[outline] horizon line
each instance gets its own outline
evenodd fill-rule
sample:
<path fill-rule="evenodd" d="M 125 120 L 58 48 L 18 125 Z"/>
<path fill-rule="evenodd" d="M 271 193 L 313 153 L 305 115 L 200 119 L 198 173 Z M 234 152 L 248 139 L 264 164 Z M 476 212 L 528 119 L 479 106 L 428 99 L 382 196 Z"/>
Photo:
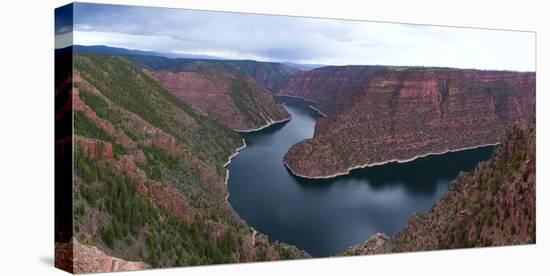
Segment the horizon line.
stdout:
<path fill-rule="evenodd" d="M 103 47 L 133 51 L 149 52 L 152 55 L 126 54 L 111 54 L 114 56 L 152 56 L 176 60 L 177 59 L 195 60 L 216 61 L 247 61 L 284 64 L 291 67 L 288 63 L 305 66 L 317 66 L 307 70 L 312 70 L 324 67 L 370 66 L 390 67 L 399 68 L 413 68 L 438 69 L 455 69 L 466 70 L 489 71 L 507 72 L 530 73 L 536 73 L 536 67 L 534 71 L 528 70 L 500 69 L 492 69 L 468 67 L 455 67 L 445 66 L 423 65 L 399 65 L 377 64 L 326 64 L 306 63 L 302 63 L 291 61 L 271 61 L 251 59 L 240 59 L 216 56 L 212 56 L 204 54 L 178 53 L 172 52 L 162 52 L 146 49 L 142 49 L 107 45 L 103 44 L 86 45 L 80 44 L 72 44 L 72 45 L 60 48 L 55 48 L 55 50 L 59 50 L 66 49 L 70 47 Z M 93 54 L 108 55 L 107 53 L 84 53 L 87 54 Z M 185 55 L 192 56 L 198 56 L 196 57 L 184 57 Z"/>

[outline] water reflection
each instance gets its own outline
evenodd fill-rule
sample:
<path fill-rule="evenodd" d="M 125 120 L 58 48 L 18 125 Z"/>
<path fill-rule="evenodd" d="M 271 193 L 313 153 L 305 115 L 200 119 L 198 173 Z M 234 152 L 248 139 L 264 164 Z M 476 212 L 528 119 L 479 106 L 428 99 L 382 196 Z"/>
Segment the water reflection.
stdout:
<path fill-rule="evenodd" d="M 320 188 L 319 185 L 324 185 L 366 180 L 364 183 L 369 185 L 375 190 L 380 190 L 393 185 L 399 185 L 409 193 L 416 195 L 427 194 L 433 194 L 436 190 L 438 183 L 442 180 L 450 181 L 456 178 L 457 174 L 457 168 L 467 171 L 472 170 L 479 161 L 488 158 L 494 149 L 493 145 L 481 148 L 448 153 L 441 155 L 436 155 L 420 158 L 412 162 L 402 163 L 389 163 L 385 165 L 352 170 L 350 174 L 330 179 L 307 179 L 294 176 L 295 180 L 305 188 L 310 187 L 314 189 Z"/>
<path fill-rule="evenodd" d="M 287 150 L 294 144 L 313 135 L 315 121 L 320 115 L 309 108 L 308 104 L 298 99 L 285 99 L 285 100 L 287 110 L 292 114 L 292 120 L 260 131 L 243 135 L 247 143 L 247 148 L 234 158 L 229 166 L 230 174 L 229 180 L 230 202 L 242 218 L 256 229 L 268 235 L 270 239 L 283 241 L 297 246 L 315 256 L 326 256 L 335 254 L 366 239 L 376 232 L 384 232 L 391 235 L 403 227 L 410 215 L 415 212 L 426 212 L 446 190 L 451 180 L 455 178 L 459 171 L 473 169 L 479 161 L 488 159 L 494 147 L 488 147 L 422 158 L 408 163 L 392 163 L 375 167 L 355 170 L 348 175 L 326 180 L 312 180 L 296 177 L 283 166 L 282 159 Z"/>

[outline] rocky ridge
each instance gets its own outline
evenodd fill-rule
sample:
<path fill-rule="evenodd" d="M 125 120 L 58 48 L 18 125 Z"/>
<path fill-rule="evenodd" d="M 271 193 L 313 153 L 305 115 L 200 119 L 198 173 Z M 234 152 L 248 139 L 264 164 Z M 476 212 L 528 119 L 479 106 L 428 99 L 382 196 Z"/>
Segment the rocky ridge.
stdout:
<path fill-rule="evenodd" d="M 381 234 L 375 235 L 365 242 L 347 250 L 341 255 L 356 255 L 433 250 L 476 247 L 531 244 L 536 242 L 536 141 L 535 125 L 534 120 L 528 127 L 514 126 L 507 131 L 500 144 L 488 161 L 480 163 L 473 172 L 462 172 L 452 184 L 449 189 L 426 214 L 418 214 L 411 216 L 406 226 L 391 239 Z"/>
<path fill-rule="evenodd" d="M 134 55 L 125 57 L 139 67 L 148 70 L 165 70 L 173 72 L 202 72 L 214 69 L 233 74 L 238 74 L 245 75 L 256 81 L 261 86 L 269 90 L 273 90 L 295 73 L 300 70 L 282 63 L 270 62 L 263 62 L 251 60 L 218 60 L 169 58 L 156 56 L 138 56 Z"/>
<path fill-rule="evenodd" d="M 100 271 L 142 269 L 130 262 L 144 263 L 149 267 L 163 267 L 285 259 L 309 257 L 306 253 L 290 245 L 271 241 L 264 235 L 256 234 L 239 217 L 226 200 L 227 188 L 225 184 L 226 170 L 223 165 L 242 143 L 240 135 L 198 112 L 166 91 L 146 74 L 121 57 L 88 55 L 74 55 L 74 64 L 72 97 L 74 110 L 74 153 L 75 163 L 73 190 L 74 239 L 80 244 L 92 245 L 107 256 L 96 252 L 102 261 L 81 270 Z M 57 244 L 59 250 L 76 247 L 76 243 L 71 245 Z M 108 256 L 116 256 L 113 266 L 107 267 Z"/>
<path fill-rule="evenodd" d="M 237 131 L 248 131 L 268 126 L 276 122 L 290 119 L 290 116 L 282 106 L 276 104 L 271 93 L 261 86 L 248 76 L 240 74 L 234 74 L 216 69 L 195 72 L 190 71 L 180 72 L 173 72 L 166 70 L 144 70 L 147 74 L 157 81 L 175 96 L 189 104 L 202 114 L 213 118 L 222 124 Z"/>
<path fill-rule="evenodd" d="M 313 138 L 305 140 L 293 146 L 284 157 L 284 163 L 296 175 L 308 178 L 329 178 L 348 173 L 351 169 L 393 162 L 405 162 L 426 155 L 496 144 L 507 127 L 517 123 L 526 125 L 534 114 L 535 106 L 535 74 L 526 72 L 485 71 L 438 68 L 391 67 L 373 66 L 332 66 L 297 73 L 276 91 L 280 95 L 299 96 L 319 102 L 322 106 L 322 112 L 328 116 L 318 119 Z"/>
<path fill-rule="evenodd" d="M 89 273 L 126 271 L 143 270 L 151 267 L 142 262 L 131 262 L 118 258 L 107 255 L 106 253 L 93 246 L 80 244 L 74 237 L 69 243 L 60 244 L 56 244 L 55 256 L 55 266 L 71 273 L 76 274 Z"/>

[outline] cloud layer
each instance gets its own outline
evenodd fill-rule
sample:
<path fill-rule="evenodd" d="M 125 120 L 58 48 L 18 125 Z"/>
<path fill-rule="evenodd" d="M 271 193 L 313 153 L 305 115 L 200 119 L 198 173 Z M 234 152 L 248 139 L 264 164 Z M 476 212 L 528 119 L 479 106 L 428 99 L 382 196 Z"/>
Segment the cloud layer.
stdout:
<path fill-rule="evenodd" d="M 103 45 L 163 52 L 209 55 L 227 58 L 334 65 L 357 64 L 408 65 L 535 71 L 535 33 L 526 32 L 504 31 L 355 21 L 279 16 L 216 12 L 160 8 L 90 4 L 79 4 L 74 5 L 74 43 L 81 45 Z"/>

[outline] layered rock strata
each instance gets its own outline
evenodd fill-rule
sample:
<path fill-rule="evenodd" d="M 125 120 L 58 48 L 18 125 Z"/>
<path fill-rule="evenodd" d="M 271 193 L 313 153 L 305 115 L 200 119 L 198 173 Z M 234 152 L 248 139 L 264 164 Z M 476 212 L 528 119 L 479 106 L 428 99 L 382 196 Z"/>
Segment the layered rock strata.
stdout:
<path fill-rule="evenodd" d="M 284 157 L 284 164 L 296 175 L 309 178 L 328 178 L 349 173 L 351 169 L 393 162 L 406 162 L 422 156 L 460 150 L 498 143 L 506 128 L 517 123 L 525 126 L 533 116 L 535 109 L 535 73 L 467 70 L 436 68 L 423 68 L 367 66 L 345 66 L 341 67 L 325 67 L 295 74 L 277 93 L 281 95 L 297 96 L 316 101 L 323 105 L 322 112 L 327 115 L 317 121 L 314 137 L 292 146 Z"/>

